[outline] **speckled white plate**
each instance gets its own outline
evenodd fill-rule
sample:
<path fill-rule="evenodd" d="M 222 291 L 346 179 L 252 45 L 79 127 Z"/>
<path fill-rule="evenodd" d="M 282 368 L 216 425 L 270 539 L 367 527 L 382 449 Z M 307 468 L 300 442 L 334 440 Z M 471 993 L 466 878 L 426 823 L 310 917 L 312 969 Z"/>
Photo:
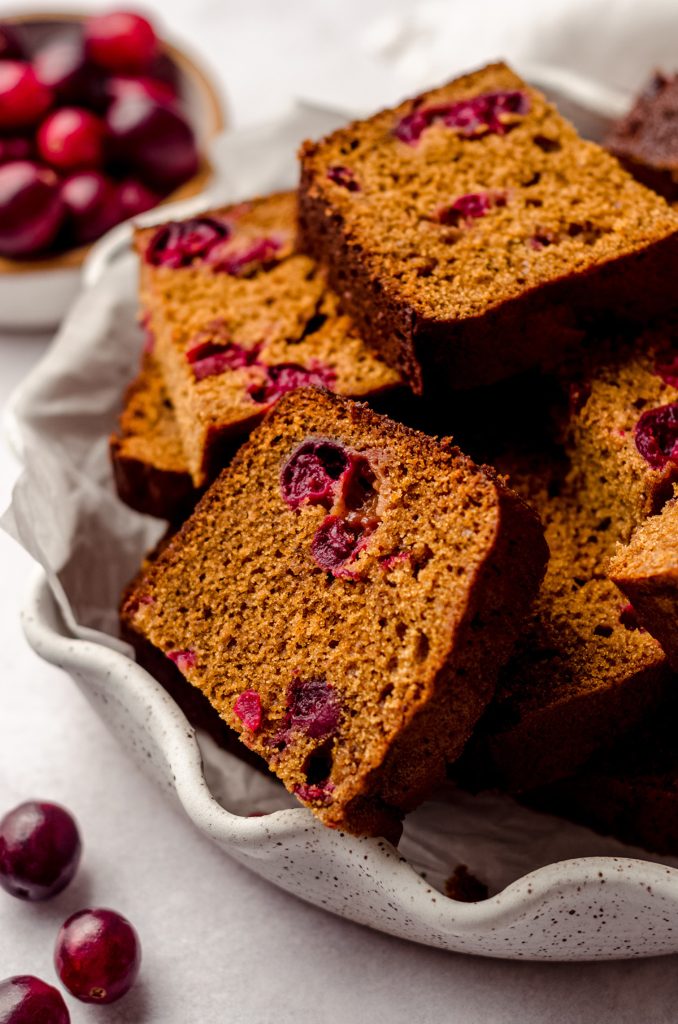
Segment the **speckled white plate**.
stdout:
<path fill-rule="evenodd" d="M 114 637 L 118 592 L 158 528 L 114 499 L 104 444 L 124 379 L 129 376 L 140 340 L 133 330 L 135 268 L 122 233 L 98 246 L 87 271 L 87 286 L 48 354 L 15 396 L 6 425 L 26 468 L 5 524 L 43 565 L 22 617 L 28 641 L 42 657 L 66 670 L 135 760 L 175 798 L 192 821 L 230 855 L 276 885 L 327 910 L 394 935 L 449 950 L 516 959 L 577 960 L 647 956 L 678 951 L 678 869 L 550 817 L 533 814 L 504 799 L 444 792 L 409 817 L 398 852 L 385 841 L 353 838 L 325 828 L 270 781 L 196 734 L 171 698 Z M 253 189 L 287 186 L 294 169 L 291 140 L 332 126 L 332 116 L 307 110 L 263 131 L 230 136 L 224 151 L 231 177 L 223 186 L 234 199 L 248 183 Z M 461 862 L 491 882 L 492 896 L 479 904 L 458 903 L 442 895 L 445 873 Z M 591 102 L 595 85 L 569 82 L 570 115 L 577 104 L 598 124 L 613 110 Z M 567 76 L 536 71 L 531 77 L 543 86 L 562 97 Z"/>

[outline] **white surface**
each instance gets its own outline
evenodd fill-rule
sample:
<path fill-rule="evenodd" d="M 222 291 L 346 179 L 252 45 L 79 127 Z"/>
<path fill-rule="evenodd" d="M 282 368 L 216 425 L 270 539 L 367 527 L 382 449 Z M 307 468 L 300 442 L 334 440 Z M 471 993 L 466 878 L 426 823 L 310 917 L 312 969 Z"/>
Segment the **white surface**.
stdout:
<path fill-rule="evenodd" d="M 104 1012 L 72 1005 L 74 1021 L 98 1020 L 184 1024 L 218 1022 L 320 1021 L 515 1022 L 665 1022 L 677 1020 L 678 982 L 675 959 L 594 966 L 536 966 L 502 964 L 439 953 L 380 936 L 323 914 L 287 897 L 229 861 L 187 825 L 125 758 L 64 675 L 40 663 L 27 649 L 18 627 L 17 610 L 30 561 L 5 537 L 0 535 L 0 615 L 4 670 L 0 679 L 0 808 L 32 795 L 63 800 L 78 815 L 88 844 L 83 873 L 73 888 L 47 907 L 27 907 L 4 896 L 0 901 L 0 975 L 32 971 L 51 977 L 50 948 L 60 918 L 87 902 L 110 904 L 129 914 L 141 932 L 146 954 L 142 985 L 126 1001 Z M 374 13 L 412 8 L 412 3 L 302 2 L 251 2 L 237 10 L 215 0 L 184 4 L 163 4 L 166 24 L 208 49 L 223 72 L 241 122 L 275 111 L 277 103 L 321 75 L 324 85 L 341 66 L 349 37 L 365 30 Z M 32 339 L 0 339 L 0 395 L 3 401 L 45 345 Z M 5 449 L 0 455 L 0 499 L 4 505 L 16 467 Z M 353 83 L 366 73 L 366 58 L 357 58 L 350 64 Z M 624 65 L 633 76 L 642 48 L 639 42 Z M 577 60 L 584 60 L 586 47 L 576 45 Z M 467 12 L 471 4 L 442 5 Z M 592 60 L 600 37 L 588 46 Z M 468 63 L 484 56 L 475 50 Z"/>

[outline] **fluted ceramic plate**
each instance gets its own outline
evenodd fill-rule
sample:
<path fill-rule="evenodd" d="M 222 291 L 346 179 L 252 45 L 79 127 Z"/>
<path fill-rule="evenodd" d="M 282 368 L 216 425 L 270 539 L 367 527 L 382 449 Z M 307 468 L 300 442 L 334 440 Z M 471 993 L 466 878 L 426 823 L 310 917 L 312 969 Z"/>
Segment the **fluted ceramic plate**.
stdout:
<path fill-rule="evenodd" d="M 663 862 L 553 818 L 528 811 L 504 797 L 464 795 L 450 788 L 409 816 L 399 850 L 378 839 L 357 839 L 325 828 L 274 783 L 194 732 L 176 704 L 116 638 L 116 606 L 121 587 L 136 569 L 143 550 L 158 537 L 159 525 L 127 509 L 115 498 L 106 451 L 106 438 L 114 420 L 124 383 L 132 374 L 142 339 L 134 324 L 136 265 L 128 251 L 129 235 L 124 227 L 96 247 L 86 270 L 86 286 L 48 354 L 16 394 L 5 425 L 25 468 L 4 524 L 42 564 L 22 618 L 29 642 L 44 659 L 66 670 L 132 756 L 177 801 L 193 822 L 228 854 L 278 886 L 324 909 L 388 933 L 440 948 L 515 959 L 575 960 L 646 956 L 678 952 L 678 862 Z M 294 151 L 299 138 L 331 129 L 342 117 L 306 106 L 275 125 L 225 136 L 216 155 L 221 172 L 219 198 L 236 199 L 252 192 L 291 186 L 295 176 Z M 599 132 L 622 107 L 625 99 L 554 69 L 533 69 L 528 75 L 556 99 L 588 134 Z M 490 884 L 490 898 L 471 905 L 444 896 L 445 876 L 461 863 Z M 195 211 L 196 200 L 175 210 L 176 216 Z"/>

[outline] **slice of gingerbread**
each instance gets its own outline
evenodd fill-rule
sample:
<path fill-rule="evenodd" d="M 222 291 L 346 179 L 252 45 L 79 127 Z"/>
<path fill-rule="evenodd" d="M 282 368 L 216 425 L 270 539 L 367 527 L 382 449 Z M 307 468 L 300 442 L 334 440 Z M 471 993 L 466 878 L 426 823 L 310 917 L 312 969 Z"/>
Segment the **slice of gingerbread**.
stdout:
<path fill-rule="evenodd" d="M 162 650 L 206 696 L 246 745 L 261 755 L 288 788 L 329 826 L 360 834 L 395 835 L 402 814 L 416 805 L 459 754 L 493 691 L 499 666 L 505 662 L 543 574 L 547 553 L 537 515 L 517 495 L 454 448 L 374 413 L 366 407 L 315 389 L 301 389 L 284 397 L 207 491 L 189 520 L 129 588 L 122 609 L 123 629 Z"/>

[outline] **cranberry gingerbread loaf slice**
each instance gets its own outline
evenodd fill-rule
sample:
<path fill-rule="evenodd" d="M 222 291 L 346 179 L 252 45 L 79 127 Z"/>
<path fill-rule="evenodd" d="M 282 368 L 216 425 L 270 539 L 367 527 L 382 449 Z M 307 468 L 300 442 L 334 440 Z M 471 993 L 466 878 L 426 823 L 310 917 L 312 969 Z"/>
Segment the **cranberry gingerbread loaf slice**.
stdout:
<path fill-rule="evenodd" d="M 194 504 L 197 496 L 187 465 L 172 404 L 167 394 L 160 368 L 151 354 L 145 353 L 139 374 L 127 390 L 117 430 L 110 438 L 110 452 L 116 486 L 121 499 L 132 508 L 147 514 L 174 521 L 179 520 Z"/>
<path fill-rule="evenodd" d="M 500 674 L 495 698 L 478 726 L 458 771 L 463 782 L 475 789 L 493 785 L 517 793 L 571 774 L 597 751 L 630 730 L 659 701 L 672 682 L 665 657 L 657 641 L 638 627 L 621 594 L 604 572 L 615 547 L 615 525 L 598 514 L 596 496 L 583 490 L 568 471 L 566 461 L 562 467 L 551 456 L 521 460 L 513 453 L 496 461 L 514 488 L 527 497 L 541 515 L 550 552 L 547 573 L 513 657 Z"/>
<path fill-rule="evenodd" d="M 678 75 L 671 76 L 658 72 L 652 78 L 627 115 L 614 125 L 605 142 L 606 146 L 638 180 L 674 203 L 678 201 L 678 133 L 675 128 L 678 117 Z"/>
<path fill-rule="evenodd" d="M 368 348 L 348 317 L 339 312 L 337 296 L 327 288 L 324 271 L 308 257 L 295 251 L 296 197 L 289 192 L 214 211 L 199 217 L 137 232 L 136 243 L 141 259 L 141 297 L 148 328 L 174 409 L 193 485 L 200 488 L 213 476 L 240 440 L 283 393 L 302 385 L 322 386 L 343 395 L 365 398 L 399 385 L 399 376 Z"/>
<path fill-rule="evenodd" d="M 457 388 L 484 384 L 533 365 L 556 365 L 564 348 L 577 339 L 580 315 L 603 310 L 639 319 L 671 309 L 678 252 L 678 215 L 661 199 L 636 182 L 607 151 L 581 138 L 547 101 L 504 64 L 494 64 L 301 147 L 300 234 L 307 251 L 328 265 L 331 282 L 370 343 L 419 390 L 423 368 L 432 384 L 444 378 Z"/>
<path fill-rule="evenodd" d="M 246 745 L 262 756 L 284 784 L 326 824 L 360 834 L 395 834 L 402 814 L 417 804 L 459 754 L 494 688 L 498 668 L 507 658 L 542 575 L 547 553 L 537 515 L 515 494 L 453 447 L 395 423 L 361 405 L 316 389 L 300 389 L 284 397 L 210 487 L 192 515 L 149 568 L 134 581 L 122 605 L 123 629 L 162 650 L 207 697 Z"/>
<path fill-rule="evenodd" d="M 658 639 L 672 664 L 678 672 L 678 497 L 667 503 L 659 515 L 649 518 L 635 533 L 627 546 L 619 549 L 611 561 L 608 569 L 609 575 L 629 599 L 632 610 L 640 624 Z"/>

